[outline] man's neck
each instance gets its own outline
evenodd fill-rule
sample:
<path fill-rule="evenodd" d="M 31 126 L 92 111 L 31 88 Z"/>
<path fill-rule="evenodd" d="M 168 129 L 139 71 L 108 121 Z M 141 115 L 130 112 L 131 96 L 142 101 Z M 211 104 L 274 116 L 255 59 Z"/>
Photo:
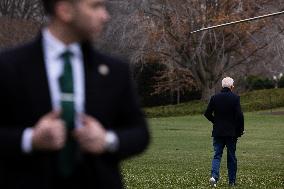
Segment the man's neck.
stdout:
<path fill-rule="evenodd" d="M 65 25 L 56 21 L 52 21 L 47 27 L 51 34 L 59 40 L 66 45 L 68 45 L 75 42 L 80 42 L 80 38 L 79 40 L 78 35 L 74 35 L 76 34 L 72 33 L 72 30 Z"/>

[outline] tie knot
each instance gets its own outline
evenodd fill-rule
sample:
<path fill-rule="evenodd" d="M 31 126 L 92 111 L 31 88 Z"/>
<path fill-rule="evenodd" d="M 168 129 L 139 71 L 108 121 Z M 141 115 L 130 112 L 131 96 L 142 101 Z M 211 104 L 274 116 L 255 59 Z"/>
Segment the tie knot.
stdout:
<path fill-rule="evenodd" d="M 67 50 L 63 52 L 60 56 L 61 57 L 65 59 L 71 58 L 70 57 L 74 54 L 69 50 Z"/>

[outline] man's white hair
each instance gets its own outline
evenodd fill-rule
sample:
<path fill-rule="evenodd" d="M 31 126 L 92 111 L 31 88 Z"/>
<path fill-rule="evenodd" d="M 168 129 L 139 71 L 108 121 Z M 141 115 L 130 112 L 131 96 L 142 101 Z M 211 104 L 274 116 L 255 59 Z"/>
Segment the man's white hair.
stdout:
<path fill-rule="evenodd" d="M 233 86 L 234 80 L 233 79 L 229 77 L 225 77 L 222 81 L 222 87 L 225 88 L 223 87 L 228 87 L 229 88 Z"/>

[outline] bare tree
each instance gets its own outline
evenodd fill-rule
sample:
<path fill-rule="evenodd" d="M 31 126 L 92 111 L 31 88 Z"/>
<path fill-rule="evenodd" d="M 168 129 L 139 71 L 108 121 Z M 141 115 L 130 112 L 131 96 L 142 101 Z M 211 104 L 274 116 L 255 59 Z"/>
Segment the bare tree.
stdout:
<path fill-rule="evenodd" d="M 101 39 L 94 44 L 99 48 L 120 56 L 128 58 L 135 56 L 134 54 L 144 41 L 140 37 L 144 35 L 146 38 L 146 34 L 143 34 L 144 31 L 141 27 L 142 27 L 141 22 L 141 14 L 142 10 L 146 9 L 147 5 L 147 0 L 110 0 L 106 2 L 112 18 Z"/>
<path fill-rule="evenodd" d="M 0 20 L 1 29 L 0 32 L 0 49 L 2 49 L 15 46 L 21 43 L 23 43 L 33 38 L 39 30 L 41 25 L 37 22 L 28 20 L 14 19 L 9 18 L 5 17 L 1 17 Z"/>
<path fill-rule="evenodd" d="M 0 23 L 1 27 L 0 34 L 0 48 L 5 48 L 17 45 L 17 44 L 22 43 L 34 37 L 38 31 L 44 18 L 44 13 L 42 5 L 41 0 L 0 0 Z"/>
<path fill-rule="evenodd" d="M 258 55 L 260 57 L 260 61 L 259 62 L 263 64 L 263 67 L 265 67 L 270 77 L 274 75 L 279 75 L 280 73 L 284 73 L 284 32 L 283 34 L 284 28 L 284 24 L 283 15 L 271 19 L 271 23 L 272 23 L 271 27 L 269 27 L 265 28 L 265 31 L 261 37 L 263 39 L 267 42 L 268 45 L 266 49 L 260 52 Z M 284 2 L 280 0 L 276 0 L 272 2 L 272 4 L 268 7 L 271 11 L 275 11 L 284 10 Z"/>
<path fill-rule="evenodd" d="M 256 52 L 267 46 L 261 44 L 253 38 L 256 33 L 262 30 L 267 24 L 264 20 L 252 23 L 246 23 L 218 29 L 206 31 L 192 35 L 191 31 L 207 26 L 218 24 L 226 22 L 255 16 L 262 12 L 265 12 L 265 4 L 269 2 L 265 0 L 244 1 L 242 0 L 201 0 L 197 1 L 193 0 L 179 0 L 178 2 L 173 0 L 158 0 L 154 1 L 148 0 L 148 7 L 140 12 L 139 30 L 144 32 L 140 35 L 136 35 L 140 37 L 139 47 L 132 55 L 132 61 L 135 62 L 147 61 L 148 57 L 155 57 L 167 65 L 185 67 L 191 71 L 197 84 L 202 91 L 202 99 L 208 99 L 215 91 L 216 83 L 224 76 L 240 65 L 249 64 L 248 60 L 254 56 Z"/>
<path fill-rule="evenodd" d="M 177 97 L 176 102 L 178 104 L 180 103 L 181 95 L 187 90 L 192 89 L 197 86 L 195 86 L 192 74 L 190 70 L 182 68 L 176 67 L 167 67 L 166 70 L 160 71 L 156 74 L 158 75 L 153 78 L 156 81 L 154 86 L 154 91 L 151 95 L 159 94 L 169 92 Z"/>
<path fill-rule="evenodd" d="M 42 21 L 44 15 L 43 14 L 43 10 L 41 2 L 41 0 L 1 0 L 0 3 L 0 16 L 5 16 L 5 17 L 21 19 L 28 20 L 33 20 Z"/>

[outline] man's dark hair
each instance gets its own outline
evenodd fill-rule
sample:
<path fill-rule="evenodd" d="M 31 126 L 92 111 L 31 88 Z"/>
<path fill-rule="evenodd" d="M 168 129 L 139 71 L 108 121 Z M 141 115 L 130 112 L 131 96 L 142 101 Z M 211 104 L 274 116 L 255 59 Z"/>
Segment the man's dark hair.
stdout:
<path fill-rule="evenodd" d="M 60 1 L 65 1 L 63 0 L 42 0 L 43 6 L 46 14 L 51 15 L 55 14 L 54 13 L 54 8 L 56 3 Z M 74 1 L 72 0 L 64 0 L 67 1 Z"/>
<path fill-rule="evenodd" d="M 43 6 L 46 14 L 50 15 L 54 14 L 54 7 L 56 2 L 60 0 L 42 0 Z"/>

